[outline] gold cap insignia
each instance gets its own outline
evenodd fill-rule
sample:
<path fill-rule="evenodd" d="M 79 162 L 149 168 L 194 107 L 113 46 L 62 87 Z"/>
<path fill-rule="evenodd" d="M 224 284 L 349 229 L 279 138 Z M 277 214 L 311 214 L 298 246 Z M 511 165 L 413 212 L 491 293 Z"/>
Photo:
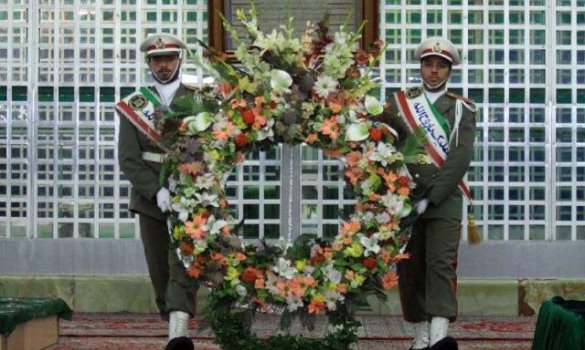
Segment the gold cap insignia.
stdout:
<path fill-rule="evenodd" d="M 163 38 L 159 37 L 156 41 L 155 43 L 155 47 L 158 49 L 164 49 L 166 45 L 165 40 L 164 42 Z"/>
<path fill-rule="evenodd" d="M 432 48 L 433 51 L 436 52 L 441 52 L 442 50 L 441 44 L 438 42 L 436 42 L 434 46 Z"/>

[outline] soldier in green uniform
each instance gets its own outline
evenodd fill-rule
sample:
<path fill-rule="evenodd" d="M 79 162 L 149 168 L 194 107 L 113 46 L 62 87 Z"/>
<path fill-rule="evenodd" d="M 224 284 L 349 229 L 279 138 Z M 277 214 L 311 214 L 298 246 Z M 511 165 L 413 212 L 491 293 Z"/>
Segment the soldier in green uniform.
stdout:
<path fill-rule="evenodd" d="M 456 269 L 464 196 L 470 196 L 464 179 L 472 158 L 475 135 L 475 107 L 472 101 L 447 91 L 447 83 L 452 71 L 452 66 L 460 63 L 459 54 L 451 42 L 445 39 L 434 37 L 423 41 L 415 52 L 415 58 L 421 62 L 420 68 L 423 85 L 398 92 L 383 120 L 398 131 L 400 143 L 412 136 L 417 129 L 423 130 L 424 140 L 420 145 L 417 161 L 407 166 L 417 186 L 423 189 L 424 196 L 415 203 L 419 217 L 413 227 L 413 232 L 406 248 L 412 258 L 398 265 L 399 285 L 403 315 L 406 321 L 414 323 L 415 337 L 411 349 L 457 349 L 457 342 L 448 335 L 448 325 L 457 317 L 456 282 Z"/>
<path fill-rule="evenodd" d="M 195 299 L 197 290 L 192 287 L 185 268 L 178 258 L 176 253 L 169 248 L 169 230 L 167 226 L 165 213 L 171 210 L 170 192 L 167 188 L 159 184 L 159 175 L 163 154 L 163 150 L 145 136 L 126 117 L 121 117 L 118 144 L 118 158 L 120 167 L 132 185 L 129 209 L 139 215 L 140 232 L 150 277 L 155 292 L 156 302 L 162 318 L 169 321 L 169 342 L 166 349 L 193 349 L 193 344 L 188 337 L 188 322 L 195 312 Z M 185 94 L 194 94 L 193 90 L 181 83 L 181 72 L 182 52 L 187 46 L 177 37 L 167 34 L 156 34 L 146 38 L 140 46 L 141 51 L 146 53 L 147 62 L 155 84 L 149 88 L 158 96 L 162 105 L 172 110 L 174 100 Z"/>

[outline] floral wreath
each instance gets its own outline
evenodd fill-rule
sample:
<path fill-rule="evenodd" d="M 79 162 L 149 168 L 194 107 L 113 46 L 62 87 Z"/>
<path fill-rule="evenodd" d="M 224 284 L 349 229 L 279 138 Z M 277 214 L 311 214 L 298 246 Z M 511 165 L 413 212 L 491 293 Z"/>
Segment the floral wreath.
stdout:
<path fill-rule="evenodd" d="M 383 47 L 378 41 L 368 51 L 355 49 L 361 30 L 349 34 L 342 25 L 339 31 L 330 36 L 325 20 L 314 26 L 309 24 L 300 39 L 293 37 L 292 18 L 278 30 L 265 34 L 258 29 L 254 6 L 247 13 L 239 10 L 236 15 L 243 24 L 252 44 L 243 43 L 226 20 L 224 24 L 238 45 L 234 57 L 241 63 L 237 66 L 207 47 L 204 59 L 196 58 L 196 63 L 215 79 L 215 88 L 203 88 L 194 96 L 182 96 L 173 106 L 173 112 L 158 113 L 157 124 L 163 133 L 163 143 L 169 151 L 160 179 L 169 178 L 169 186 L 173 194 L 170 221 L 172 241 L 191 278 L 210 288 L 210 311 L 207 316 L 215 335 L 215 341 L 224 349 L 344 349 L 357 340 L 358 323 L 354 318 L 355 307 L 369 295 L 386 296 L 382 291 L 392 289 L 398 282 L 394 264 L 409 257 L 401 252 L 405 239 L 401 233 L 412 211 L 409 196 L 414 186 L 404 165 L 404 154 L 394 147 L 396 132 L 376 119 L 384 113 L 384 104 L 369 94 L 379 86 L 369 77 Z M 325 154 L 345 163 L 345 178 L 356 194 L 355 212 L 341 223 L 340 232 L 331 242 L 303 236 L 288 247 L 242 244 L 236 233 L 237 224 L 228 207 L 223 181 L 246 154 L 278 143 L 305 144 L 324 150 Z M 308 328 L 313 327 L 316 314 L 326 314 L 330 320 L 327 336 L 321 340 L 289 336 L 276 336 L 263 341 L 251 333 L 249 312 L 280 312 L 282 328 L 286 328 L 297 315 Z"/>

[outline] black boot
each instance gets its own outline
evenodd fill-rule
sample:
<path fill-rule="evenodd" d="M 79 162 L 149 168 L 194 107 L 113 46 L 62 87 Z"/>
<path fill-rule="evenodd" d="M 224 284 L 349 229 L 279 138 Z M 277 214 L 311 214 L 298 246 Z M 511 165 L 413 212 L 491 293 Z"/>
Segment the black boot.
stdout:
<path fill-rule="evenodd" d="M 431 345 L 430 350 L 458 350 L 458 345 L 457 341 L 453 338 L 449 336 L 448 336 L 435 343 L 432 347 Z"/>
<path fill-rule="evenodd" d="M 165 349 L 166 350 L 194 350 L 194 343 L 187 337 L 178 337 L 170 340 L 167 345 Z"/>

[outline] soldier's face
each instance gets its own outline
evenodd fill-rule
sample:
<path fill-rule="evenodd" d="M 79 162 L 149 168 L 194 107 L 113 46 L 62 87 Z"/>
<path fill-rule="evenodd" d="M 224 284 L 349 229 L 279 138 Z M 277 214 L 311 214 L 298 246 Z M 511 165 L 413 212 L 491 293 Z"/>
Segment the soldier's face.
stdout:
<path fill-rule="evenodd" d="M 446 60 L 438 56 L 430 56 L 423 59 L 421 63 L 421 77 L 427 84 L 431 86 L 435 86 L 447 80 L 451 72 L 451 64 Z"/>
<path fill-rule="evenodd" d="M 175 70 L 180 63 L 180 58 L 176 55 L 163 55 L 157 56 L 150 57 L 148 61 L 148 65 L 152 73 L 156 75 L 159 80 L 164 81 L 171 79 Z"/>

